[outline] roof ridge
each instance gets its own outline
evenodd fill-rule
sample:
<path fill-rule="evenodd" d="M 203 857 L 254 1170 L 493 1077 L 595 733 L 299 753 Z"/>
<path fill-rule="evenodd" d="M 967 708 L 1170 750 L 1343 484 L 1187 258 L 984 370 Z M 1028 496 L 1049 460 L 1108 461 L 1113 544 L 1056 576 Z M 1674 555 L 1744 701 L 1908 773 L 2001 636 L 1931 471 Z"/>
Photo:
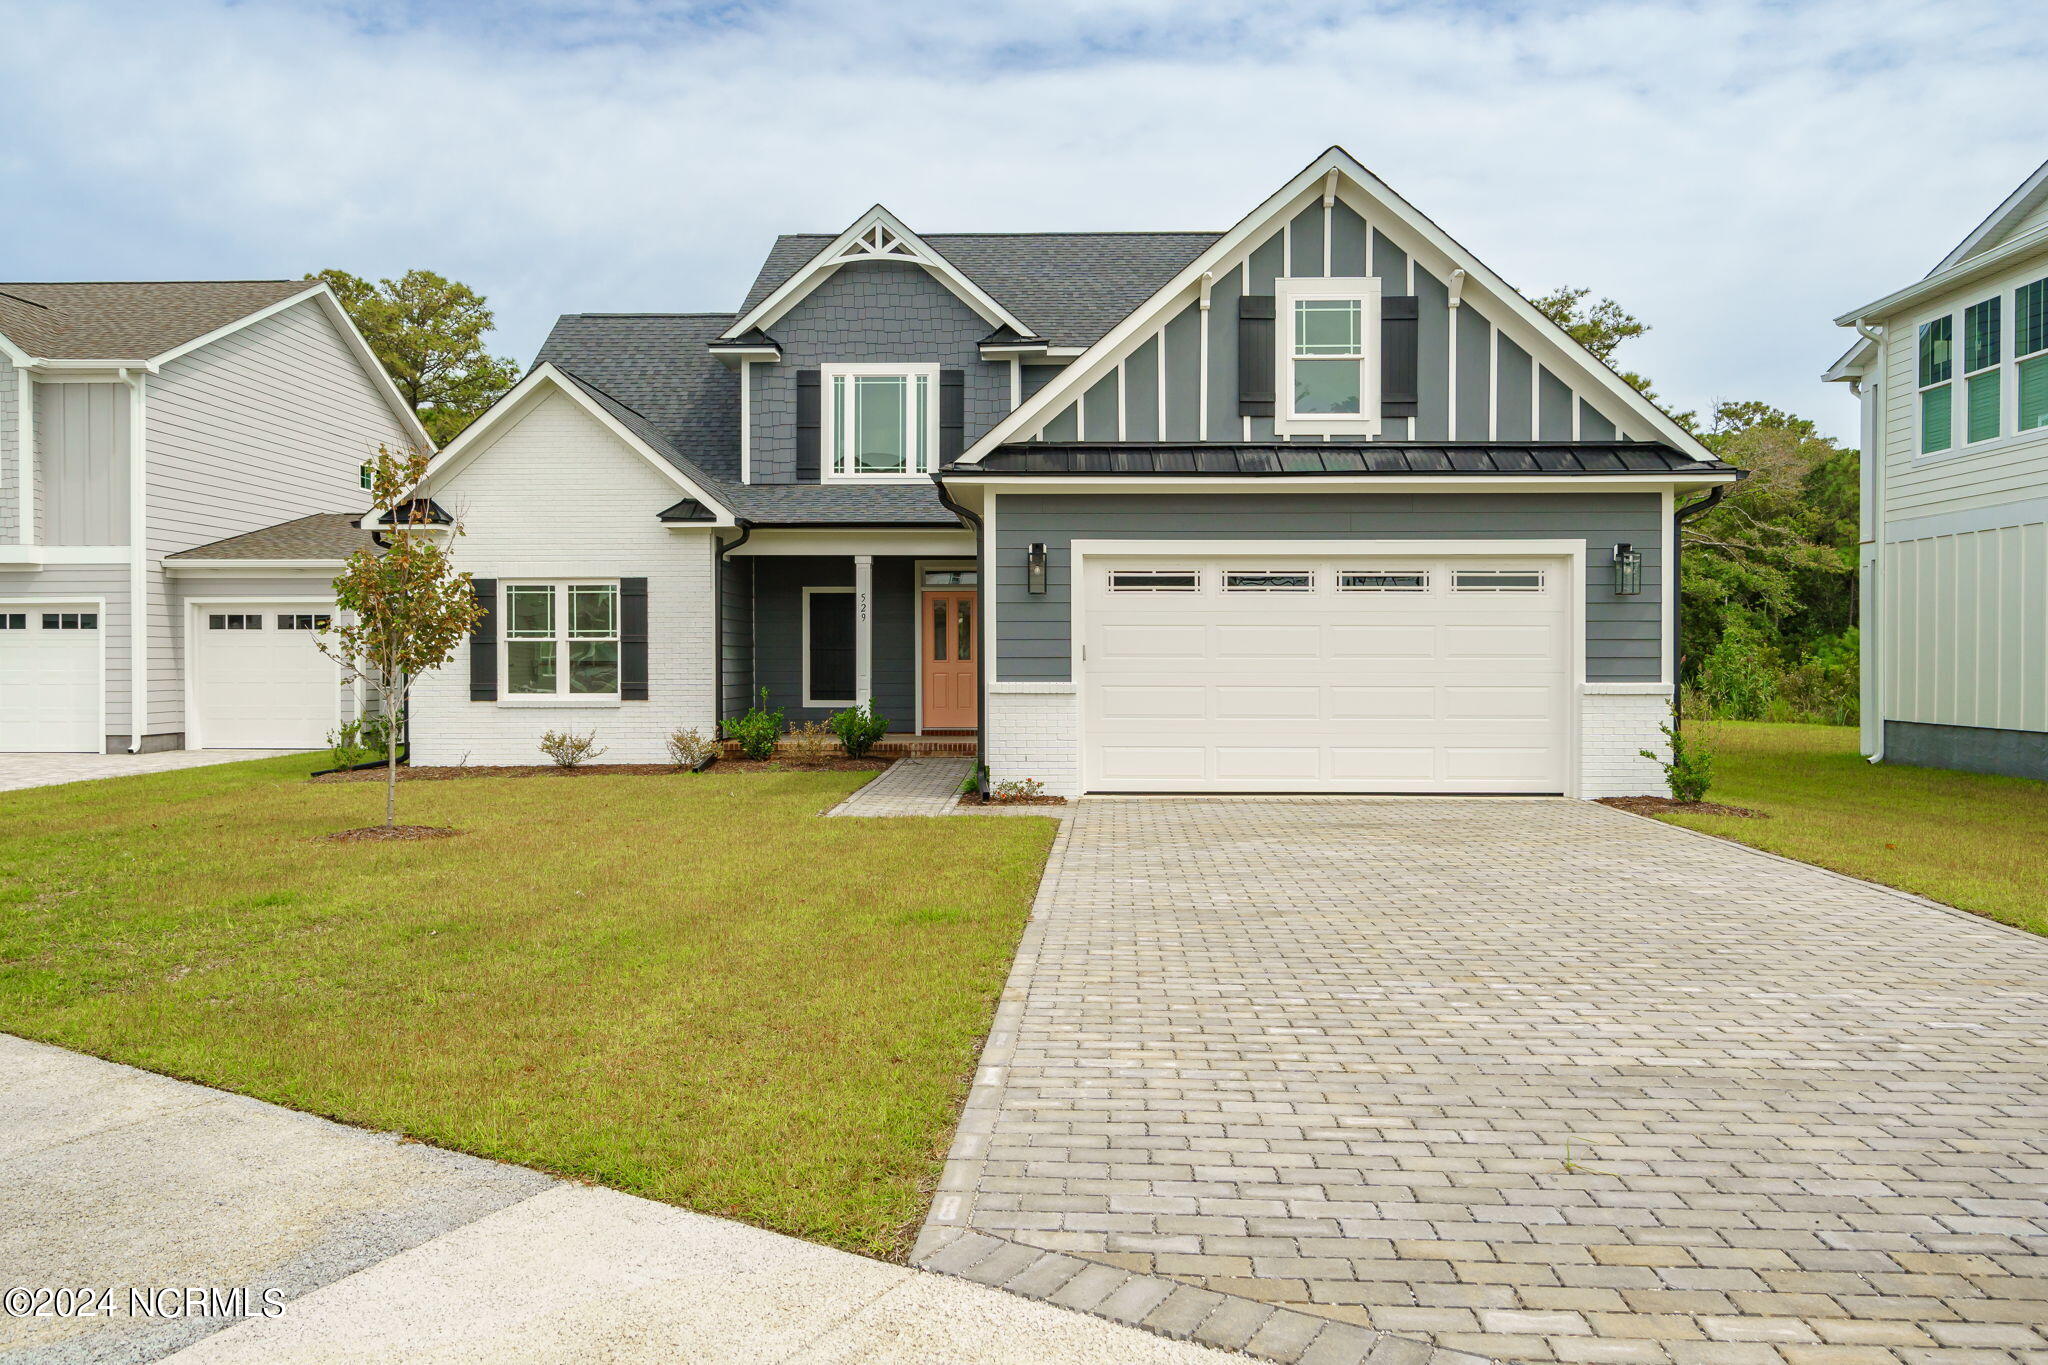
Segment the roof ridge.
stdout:
<path fill-rule="evenodd" d="M 230 284 L 253 283 L 280 284 L 302 284 L 309 288 L 321 284 L 319 280 L 304 280 L 278 277 L 273 278 L 219 279 L 102 280 L 49 280 L 0 282 L 0 290 L 8 286 L 103 285 L 173 284 Z"/>
<path fill-rule="evenodd" d="M 647 311 L 649 312 L 588 312 L 566 313 L 558 316 L 564 318 L 575 317 L 598 318 L 627 317 L 700 318 L 736 318 L 739 314 L 731 312 L 709 311 L 677 312 Z"/>

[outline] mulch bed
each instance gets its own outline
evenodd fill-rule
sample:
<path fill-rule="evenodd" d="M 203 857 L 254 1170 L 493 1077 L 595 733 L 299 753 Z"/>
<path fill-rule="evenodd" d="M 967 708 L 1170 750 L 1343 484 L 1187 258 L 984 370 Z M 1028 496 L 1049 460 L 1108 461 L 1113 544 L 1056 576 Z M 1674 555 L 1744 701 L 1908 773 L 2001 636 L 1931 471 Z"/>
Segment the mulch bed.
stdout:
<path fill-rule="evenodd" d="M 327 841 L 344 842 L 412 841 L 454 837 L 462 832 L 453 828 L 410 825 L 398 825 L 389 827 L 367 827 L 339 831 L 322 837 Z"/>
<path fill-rule="evenodd" d="M 981 803 L 989 805 L 1019 805 L 1040 806 L 1067 805 L 1067 798 L 1055 796 L 1015 797 L 1003 797 L 991 796 Z"/>
<path fill-rule="evenodd" d="M 1705 801 L 1693 802 L 1682 802 L 1663 797 L 1640 796 L 1599 798 L 1598 803 L 1633 813 L 1644 815 L 1652 815 L 1676 813 L 1765 819 L 1769 817 L 1768 813 L 1746 808 Z"/>
<path fill-rule="evenodd" d="M 398 770 L 399 781 L 437 781 L 487 777 L 547 777 L 572 778 L 603 775 L 684 776 L 687 771 L 668 764 L 614 764 L 594 763 L 567 770 L 552 764 L 507 766 L 401 766 Z M 706 771 L 727 772 L 850 771 L 876 771 L 887 767 L 892 760 L 884 758 L 851 759 L 840 757 L 813 764 L 787 759 L 765 760 L 721 759 Z M 319 783 L 362 782 L 386 782 L 386 769 L 327 774 L 309 780 Z"/>

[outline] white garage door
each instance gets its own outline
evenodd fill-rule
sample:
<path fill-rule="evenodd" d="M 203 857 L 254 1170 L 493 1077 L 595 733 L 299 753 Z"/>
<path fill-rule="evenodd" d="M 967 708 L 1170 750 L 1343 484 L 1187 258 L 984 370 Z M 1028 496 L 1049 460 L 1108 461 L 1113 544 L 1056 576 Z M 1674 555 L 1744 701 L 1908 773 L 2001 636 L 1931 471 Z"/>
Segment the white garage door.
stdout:
<path fill-rule="evenodd" d="M 331 622 L 332 606 L 254 602 L 238 604 L 200 604 L 194 608 L 191 659 L 196 747 L 288 749 L 322 747 L 338 722 L 341 680 L 338 667 L 315 648 L 316 633 Z"/>
<path fill-rule="evenodd" d="M 1427 557 L 1087 558 L 1084 562 L 1082 692 L 1085 788 L 1098 791 L 1243 791 L 1562 793 L 1566 787 L 1572 684 L 1569 562 L 1559 558 Z"/>
<path fill-rule="evenodd" d="M 96 604 L 0 604 L 0 751 L 33 752 L 99 752 L 104 745 L 100 717 L 102 698 L 102 618 Z"/>

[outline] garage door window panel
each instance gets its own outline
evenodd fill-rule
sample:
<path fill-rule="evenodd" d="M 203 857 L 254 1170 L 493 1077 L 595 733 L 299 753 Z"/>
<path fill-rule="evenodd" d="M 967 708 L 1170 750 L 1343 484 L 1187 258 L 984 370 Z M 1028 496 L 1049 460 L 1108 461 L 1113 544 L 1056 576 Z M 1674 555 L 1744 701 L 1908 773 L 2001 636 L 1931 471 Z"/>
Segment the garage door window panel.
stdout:
<path fill-rule="evenodd" d="M 1229 592 L 1280 592 L 1299 593 L 1314 592 L 1317 578 L 1312 570 L 1247 570 L 1226 570 L 1224 574 L 1224 591 Z"/>
<path fill-rule="evenodd" d="M 1456 592 L 1535 593 L 1544 591 L 1545 575 L 1541 570 L 1457 570 L 1454 576 L 1454 588 Z"/>
<path fill-rule="evenodd" d="M 1122 569 L 1110 571 L 1109 579 L 1110 591 L 1122 593 L 1143 592 L 1172 592 L 1183 593 L 1200 592 L 1202 584 L 1200 571 L 1194 570 L 1169 569 Z"/>
<path fill-rule="evenodd" d="M 42 618 L 42 629 L 47 630 L 94 630 L 98 628 L 98 618 L 96 613 L 45 613 Z"/>
<path fill-rule="evenodd" d="M 1430 586 L 1430 574 L 1423 571 L 1339 570 L 1337 585 L 1340 592 L 1410 593 L 1427 593 Z"/>

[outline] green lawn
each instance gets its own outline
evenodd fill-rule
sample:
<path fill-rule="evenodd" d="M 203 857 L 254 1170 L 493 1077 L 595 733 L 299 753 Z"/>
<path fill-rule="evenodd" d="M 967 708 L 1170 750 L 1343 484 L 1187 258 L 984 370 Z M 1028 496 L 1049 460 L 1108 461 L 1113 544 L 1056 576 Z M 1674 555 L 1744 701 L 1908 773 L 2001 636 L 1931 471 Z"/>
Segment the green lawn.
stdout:
<path fill-rule="evenodd" d="M 0 795 L 0 1029 L 447 1147 L 533 1166 L 874 1255 L 899 1255 L 923 1213 L 1053 833 L 1050 820 L 818 820 L 817 815 L 870 776 L 860 772 L 482 778 L 401 786 L 400 821 L 461 827 L 461 838 L 405 844 L 329 843 L 317 835 L 381 820 L 382 785 L 306 783 L 312 758 L 287 758 Z"/>
<path fill-rule="evenodd" d="M 1718 767 L 1709 800 L 1766 811 L 1769 820 L 1677 814 L 1659 818 L 1902 889 L 2038 933 L 2048 934 L 2048 783 L 1914 767 L 1868 764 L 1857 752 L 1857 732 L 1848 727 L 1730 722 L 1688 722 L 1714 738 Z"/>

